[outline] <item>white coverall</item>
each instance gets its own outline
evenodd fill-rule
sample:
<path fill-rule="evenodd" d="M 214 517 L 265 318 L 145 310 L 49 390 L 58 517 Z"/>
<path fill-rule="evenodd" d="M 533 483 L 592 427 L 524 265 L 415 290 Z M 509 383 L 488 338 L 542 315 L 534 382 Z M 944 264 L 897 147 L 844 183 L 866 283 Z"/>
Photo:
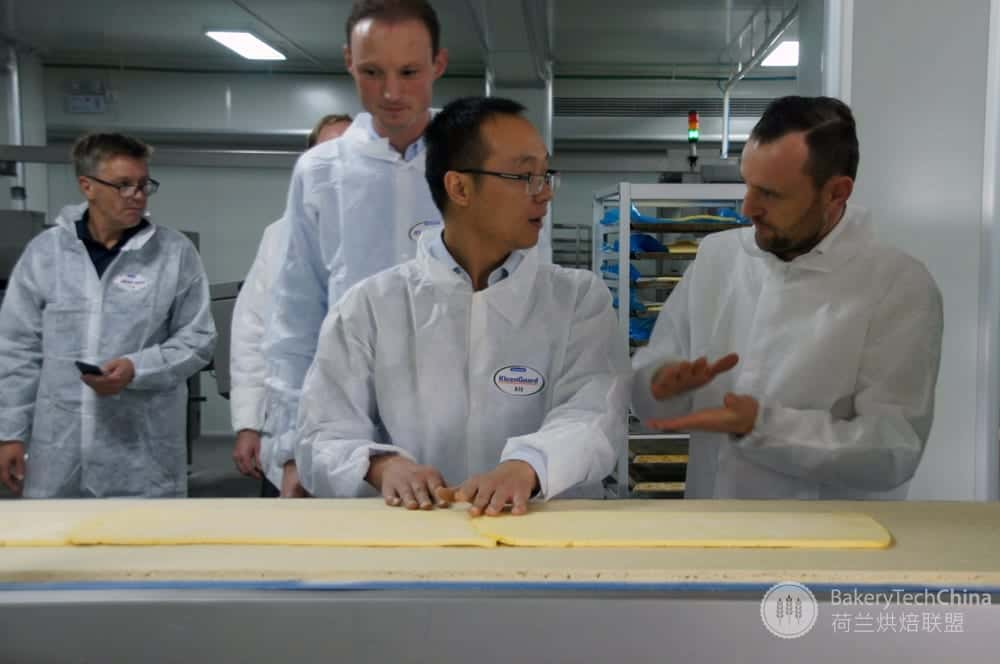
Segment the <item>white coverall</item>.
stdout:
<path fill-rule="evenodd" d="M 288 221 L 281 219 L 271 224 L 265 229 L 253 264 L 240 290 L 234 306 L 230 348 L 230 372 L 231 378 L 230 405 L 233 429 L 236 433 L 243 429 L 264 431 L 265 419 L 267 365 L 263 347 L 265 331 L 273 309 L 273 288 L 285 256 L 288 242 Z M 276 487 L 281 487 L 282 467 L 273 464 L 263 467 L 264 475 Z"/>
<path fill-rule="evenodd" d="M 205 271 L 194 245 L 179 232 L 151 224 L 128 240 L 100 278 L 74 225 L 88 207 L 84 204 L 65 207 L 56 220 L 57 226 L 31 240 L 12 273 L 0 313 L 0 441 L 20 440 L 26 443 L 28 455 L 23 496 L 32 498 L 133 496 L 172 497 L 186 496 L 186 435 L 187 379 L 210 362 L 216 338 Z M 133 361 L 135 379 L 117 396 L 100 396 L 82 381 L 74 360 L 98 365 L 121 356 Z"/>
<path fill-rule="evenodd" d="M 686 496 L 692 498 L 750 498 L 825 499 L 901 497 L 921 458 L 932 423 L 943 326 L 942 297 L 932 277 L 919 261 L 894 248 L 876 242 L 866 212 L 850 205 L 839 223 L 811 252 L 786 263 L 757 247 L 752 227 L 706 236 L 695 260 L 663 308 L 648 345 L 634 356 L 633 409 L 644 420 L 721 407 L 726 391 L 750 395 L 759 401 L 760 409 L 754 430 L 742 437 L 699 431 L 691 433 Z M 657 403 L 649 389 L 653 374 L 663 363 L 707 356 L 711 362 L 732 351 L 740 354 L 737 366 L 696 391 Z"/>
<path fill-rule="evenodd" d="M 302 485 L 315 496 L 340 497 L 377 495 L 365 479 L 372 453 L 395 453 L 439 469 L 448 485 L 457 485 L 473 474 L 488 472 L 501 462 L 515 458 L 530 463 L 538 476 L 542 498 L 564 495 L 602 497 L 602 479 L 612 472 L 624 439 L 630 373 L 607 288 L 594 273 L 538 263 L 537 248 L 526 252 L 509 277 L 479 292 L 428 251 L 431 244 L 440 241 L 439 229 L 421 237 L 418 258 L 359 283 L 334 307 L 324 323 L 317 354 L 304 383 L 296 458 Z"/>
<path fill-rule="evenodd" d="M 424 230 L 441 225 L 441 215 L 432 200 L 424 175 L 425 154 L 422 139 L 401 155 L 374 132 L 370 114 L 361 113 L 341 137 L 315 146 L 299 158 L 293 173 L 284 217 L 289 224 L 289 245 L 274 288 L 274 311 L 265 336 L 265 353 L 268 363 L 266 419 L 260 458 L 266 468 L 280 467 L 294 458 L 296 418 L 301 385 L 315 353 L 320 328 L 329 309 L 354 283 L 416 256 L 416 240 Z"/>

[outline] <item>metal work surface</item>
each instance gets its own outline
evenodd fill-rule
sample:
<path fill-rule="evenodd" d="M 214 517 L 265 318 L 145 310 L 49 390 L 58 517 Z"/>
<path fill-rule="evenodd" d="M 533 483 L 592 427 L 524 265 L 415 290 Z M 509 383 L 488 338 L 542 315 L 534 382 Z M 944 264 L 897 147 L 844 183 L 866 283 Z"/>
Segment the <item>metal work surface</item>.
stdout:
<path fill-rule="evenodd" d="M 8 635 L 0 662 L 135 662 L 220 661 L 265 662 L 308 660 L 419 662 L 602 662 L 606 661 L 751 662 L 839 662 L 845 661 L 920 662 L 948 657 L 960 661 L 993 661 L 1000 624 L 1000 560 L 1000 505 L 980 503 L 895 503 L 768 501 L 767 510 L 786 512 L 865 512 L 891 531 L 895 545 L 879 550 L 810 550 L 733 548 L 621 549 L 474 547 L 408 548 L 292 546 L 64 546 L 0 547 L 0 623 Z M 556 512 L 578 508 L 641 511 L 752 512 L 763 508 L 755 501 L 553 501 L 533 509 Z M 304 511 L 320 516 L 332 509 L 370 509 L 374 518 L 386 509 L 376 501 L 263 501 L 246 499 L 217 503 L 264 521 Z M 124 501 L 33 501 L 7 505 L 7 516 L 43 525 L 122 508 Z M 779 638 L 766 627 L 799 629 L 798 638 Z M 989 599 L 976 603 L 951 600 L 955 591 Z M 211 501 L 187 501 L 182 507 L 196 512 Z M 804 586 L 771 587 L 781 581 L 803 582 Z M 856 591 L 883 594 L 858 601 Z M 914 596 L 902 599 L 893 594 L 898 587 Z"/>
<path fill-rule="evenodd" d="M 633 590 L 559 589 L 536 586 L 456 585 L 370 590 L 335 590 L 225 589 L 194 585 L 180 590 L 154 586 L 139 589 L 25 590 L 0 592 L 0 621 L 8 635 L 0 662 L 134 662 L 219 661 L 262 662 L 309 661 L 476 662 L 536 661 L 540 662 L 661 661 L 694 662 L 740 661 L 843 662 L 845 657 L 877 658 L 881 662 L 917 662 L 947 658 L 959 661 L 993 661 L 1000 610 L 987 605 L 956 607 L 922 607 L 915 631 L 847 631 L 827 592 L 818 591 L 818 618 L 813 628 L 799 639 L 782 639 L 768 632 L 761 619 L 762 588 L 660 589 L 638 586 Z M 961 621 L 948 620 L 953 629 L 945 632 L 945 617 L 961 612 Z"/>

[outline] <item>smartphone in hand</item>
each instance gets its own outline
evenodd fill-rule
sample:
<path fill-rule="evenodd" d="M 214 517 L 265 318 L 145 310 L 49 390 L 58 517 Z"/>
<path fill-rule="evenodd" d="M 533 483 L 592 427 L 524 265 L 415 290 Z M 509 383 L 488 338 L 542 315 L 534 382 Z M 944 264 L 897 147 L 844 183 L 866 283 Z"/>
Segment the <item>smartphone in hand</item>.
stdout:
<path fill-rule="evenodd" d="M 104 376 L 104 373 L 99 366 L 79 361 L 74 361 L 81 374 L 86 375 Z"/>

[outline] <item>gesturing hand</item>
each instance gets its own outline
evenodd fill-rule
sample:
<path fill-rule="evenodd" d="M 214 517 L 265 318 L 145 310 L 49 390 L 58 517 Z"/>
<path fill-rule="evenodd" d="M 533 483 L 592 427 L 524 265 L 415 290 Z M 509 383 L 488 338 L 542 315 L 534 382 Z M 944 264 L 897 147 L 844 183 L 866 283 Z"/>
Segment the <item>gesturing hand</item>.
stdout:
<path fill-rule="evenodd" d="M 665 364 L 655 373 L 651 382 L 651 391 L 654 398 L 658 400 L 664 400 L 703 386 L 713 380 L 715 376 L 731 369 L 738 363 L 739 358 L 737 354 L 731 353 L 710 364 L 704 355 L 693 362 L 685 362 Z"/>
<path fill-rule="evenodd" d="M 753 430 L 759 413 L 759 402 L 751 396 L 726 393 L 722 408 L 701 410 L 681 417 L 646 421 L 649 427 L 662 430 L 695 430 L 719 432 L 744 435 Z"/>

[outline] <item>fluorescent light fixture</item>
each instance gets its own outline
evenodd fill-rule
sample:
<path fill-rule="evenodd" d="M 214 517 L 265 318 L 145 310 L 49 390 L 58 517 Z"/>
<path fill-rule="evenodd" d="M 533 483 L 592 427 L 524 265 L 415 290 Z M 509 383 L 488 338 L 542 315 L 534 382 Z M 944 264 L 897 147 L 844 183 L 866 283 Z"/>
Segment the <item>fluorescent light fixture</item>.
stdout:
<path fill-rule="evenodd" d="M 284 55 L 251 33 L 244 31 L 224 31 L 206 31 L 205 35 L 234 51 L 244 58 L 252 60 L 286 60 Z"/>
<path fill-rule="evenodd" d="M 799 41 L 784 41 L 774 48 L 770 54 L 764 59 L 761 65 L 765 67 L 790 67 L 797 66 L 799 61 Z"/>

